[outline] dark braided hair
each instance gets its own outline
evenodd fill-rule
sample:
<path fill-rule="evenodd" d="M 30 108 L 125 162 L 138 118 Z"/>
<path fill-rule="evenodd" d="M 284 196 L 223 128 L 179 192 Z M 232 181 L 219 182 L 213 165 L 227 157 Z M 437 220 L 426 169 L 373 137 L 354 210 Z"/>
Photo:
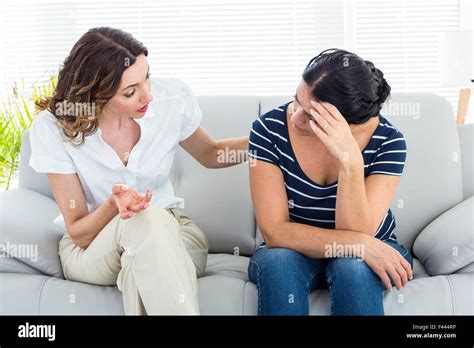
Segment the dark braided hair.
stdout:
<path fill-rule="evenodd" d="M 307 65 L 302 75 L 303 79 L 311 88 L 313 96 L 319 101 L 330 103 L 337 107 L 349 124 L 361 124 L 366 122 L 372 117 L 378 116 L 383 104 L 390 94 L 391 88 L 385 79 L 382 71 L 376 68 L 372 62 L 364 60 L 356 54 L 340 49 L 328 49 L 311 59 Z"/>

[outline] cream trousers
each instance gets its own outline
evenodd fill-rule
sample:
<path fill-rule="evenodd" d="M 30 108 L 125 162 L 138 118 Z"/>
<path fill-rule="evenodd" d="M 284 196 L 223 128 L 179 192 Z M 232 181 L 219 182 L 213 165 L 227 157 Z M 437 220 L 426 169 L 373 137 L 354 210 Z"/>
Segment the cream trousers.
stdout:
<path fill-rule="evenodd" d="M 59 242 L 59 254 L 65 279 L 100 285 L 117 285 L 122 293 L 125 313 L 136 315 L 192 315 L 199 314 L 197 291 L 197 277 L 204 275 L 208 251 L 208 242 L 202 231 L 179 209 L 159 209 L 153 205 L 128 219 L 124 220 L 117 215 L 105 226 L 86 249 L 78 248 L 67 233 Z"/>

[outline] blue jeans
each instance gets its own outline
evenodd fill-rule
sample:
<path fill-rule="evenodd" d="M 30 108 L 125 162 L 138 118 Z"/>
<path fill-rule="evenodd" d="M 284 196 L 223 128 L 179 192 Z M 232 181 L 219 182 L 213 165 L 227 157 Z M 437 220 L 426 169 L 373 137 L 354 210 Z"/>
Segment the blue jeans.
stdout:
<path fill-rule="evenodd" d="M 383 293 L 385 287 L 379 277 L 362 259 L 354 257 L 326 258 L 311 258 L 291 249 L 260 247 L 250 259 L 248 270 L 249 279 L 257 285 L 258 293 L 258 315 L 309 315 L 308 295 L 315 289 L 328 288 L 331 300 L 331 315 L 384 315 L 383 302 Z M 384 241 L 389 245 L 394 248 L 413 266 L 413 260 L 411 255 L 403 246 L 393 241 Z"/>

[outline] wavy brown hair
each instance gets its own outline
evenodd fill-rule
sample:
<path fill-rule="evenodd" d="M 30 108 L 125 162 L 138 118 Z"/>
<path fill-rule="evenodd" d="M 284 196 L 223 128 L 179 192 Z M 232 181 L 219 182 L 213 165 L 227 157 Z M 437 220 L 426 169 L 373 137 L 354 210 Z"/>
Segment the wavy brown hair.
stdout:
<path fill-rule="evenodd" d="M 83 146 L 86 136 L 94 134 L 98 128 L 98 118 L 104 106 L 116 93 L 120 85 L 123 72 L 130 66 L 134 64 L 140 54 L 148 55 L 148 49 L 130 34 L 121 30 L 108 27 L 91 28 L 74 45 L 69 55 L 65 60 L 59 74 L 57 84 L 53 96 L 39 100 L 36 104 L 38 111 L 47 110 L 55 116 L 67 140 L 78 146 Z M 64 112 L 64 106 L 72 106 L 80 106 L 72 109 L 73 113 Z M 88 106 L 88 110 L 93 110 L 93 115 L 84 111 L 84 106 Z"/>

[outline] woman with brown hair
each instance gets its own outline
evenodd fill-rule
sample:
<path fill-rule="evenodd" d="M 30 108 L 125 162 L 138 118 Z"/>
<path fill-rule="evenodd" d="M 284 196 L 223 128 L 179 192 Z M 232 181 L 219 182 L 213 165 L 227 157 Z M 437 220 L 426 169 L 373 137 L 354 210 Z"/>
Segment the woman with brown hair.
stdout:
<path fill-rule="evenodd" d="M 205 235 L 182 211 L 183 199 L 175 196 L 169 177 L 175 152 L 179 145 L 206 168 L 217 168 L 233 165 L 219 160 L 220 150 L 246 151 L 249 139 L 245 137 L 216 141 L 200 126 L 201 110 L 190 89 L 181 81 L 174 79 L 158 79 L 151 82 L 147 58 L 148 52 L 145 46 L 127 33 L 117 29 L 103 27 L 91 29 L 79 39 L 66 59 L 60 72 L 56 89 L 53 96 L 38 103 L 40 114 L 33 123 L 30 133 L 32 151 L 30 165 L 38 172 L 47 173 L 54 197 L 62 213 L 54 222 L 63 224 L 67 231 L 59 245 L 59 252 L 65 279 L 103 285 L 117 285 L 122 292 L 125 314 L 199 314 L 196 277 L 203 275 L 207 259 L 208 245 Z M 155 84 L 155 95 L 151 96 L 151 83 Z"/>

